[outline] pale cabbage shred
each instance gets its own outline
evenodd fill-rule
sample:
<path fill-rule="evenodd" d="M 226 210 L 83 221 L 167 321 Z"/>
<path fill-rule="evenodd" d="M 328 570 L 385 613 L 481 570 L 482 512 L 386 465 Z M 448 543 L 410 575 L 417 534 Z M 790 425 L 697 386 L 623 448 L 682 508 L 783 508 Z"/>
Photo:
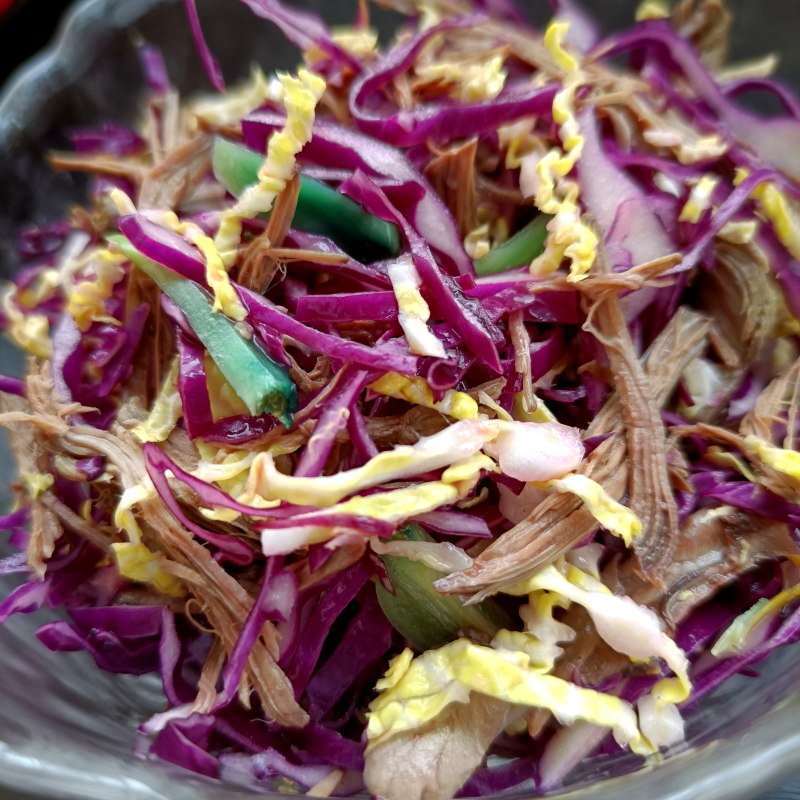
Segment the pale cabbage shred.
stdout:
<path fill-rule="evenodd" d="M 513 705 L 546 708 L 564 725 L 581 720 L 612 729 L 616 741 L 640 754 L 649 754 L 680 739 L 683 731 L 676 705 L 688 698 L 691 690 L 686 656 L 661 628 L 655 613 L 625 597 L 613 595 L 597 578 L 561 560 L 528 579 L 506 590 L 510 594 L 528 594 L 529 602 L 522 610 L 526 631 L 499 630 L 489 647 L 460 639 L 415 658 L 409 648 L 393 660 L 383 680 L 378 683 L 379 696 L 371 703 L 367 730 L 368 750 L 398 734 L 413 731 L 430 723 L 452 703 L 467 703 L 472 691 L 507 701 Z M 614 695 L 584 688 L 550 674 L 561 650 L 556 644 L 574 639 L 575 631 L 551 617 L 554 605 L 567 606 L 573 601 L 585 607 L 602 638 L 616 650 L 639 662 L 661 657 L 677 677 L 660 679 L 640 707 L 648 711 L 639 720 L 632 705 Z"/>
<path fill-rule="evenodd" d="M 576 282 L 582 280 L 591 268 L 596 258 L 598 242 L 597 235 L 582 221 L 578 204 L 579 196 L 579 183 L 567 178 L 581 157 L 584 144 L 575 115 L 574 100 L 576 92 L 583 82 L 579 61 L 563 47 L 569 24 L 565 22 L 553 21 L 546 31 L 544 41 L 547 48 L 564 75 L 563 86 L 553 100 L 553 118 L 558 124 L 563 150 L 555 148 L 542 155 L 535 151 L 527 157 L 535 165 L 534 190 L 535 204 L 541 212 L 553 215 L 549 223 L 545 251 L 533 261 L 530 268 L 533 275 L 547 275 L 557 270 L 565 258 L 570 261 L 569 281 Z"/>
<path fill-rule="evenodd" d="M 461 639 L 415 658 L 409 649 L 393 660 L 371 708 L 367 733 L 370 748 L 395 735 L 429 724 L 452 702 L 466 702 L 473 690 L 519 705 L 547 708 L 565 725 L 580 718 L 612 729 L 617 741 L 642 754 L 672 742 L 644 733 L 632 705 L 617 697 L 581 687 L 549 674 L 561 650 L 557 643 L 573 640 L 576 632 L 553 618 L 553 608 L 584 604 L 610 645 L 636 660 L 662 657 L 678 677 L 662 679 L 641 706 L 674 723 L 675 705 L 689 695 L 685 656 L 660 628 L 654 613 L 612 593 L 596 578 L 562 561 L 507 591 L 529 597 L 520 609 L 524 631 L 500 630 L 489 647 Z M 202 444 L 195 476 L 218 485 L 238 501 L 265 509 L 285 501 L 326 509 L 330 513 L 373 517 L 400 525 L 409 518 L 459 501 L 469 494 L 484 471 L 499 471 L 501 437 L 518 427 L 558 426 L 546 412 L 524 417 L 529 422 L 485 418 L 472 396 L 452 390 L 437 401 L 424 379 L 388 373 L 371 384 L 370 390 L 436 410 L 455 421 L 440 433 L 377 455 L 360 468 L 320 478 L 298 478 L 279 472 L 274 460 L 303 446 L 297 432 L 285 435 L 260 452 L 237 452 Z M 224 217 L 215 241 L 171 213 L 158 213 L 158 221 L 187 238 L 204 256 L 217 310 L 241 320 L 245 312 L 227 277 L 241 234 L 242 220 L 268 210 L 290 178 L 296 156 L 310 137 L 315 107 L 325 88 L 321 79 L 302 69 L 297 78 L 285 76 L 268 85 L 258 73 L 236 103 L 252 104 L 254 97 L 281 94 L 287 109 L 287 126 L 272 137 L 258 183 Z M 564 148 L 544 154 L 534 151 L 539 210 L 553 215 L 546 252 L 530 266 L 535 275 L 552 271 L 565 256 L 571 262 L 570 280 L 580 280 L 593 265 L 597 236 L 579 219 L 577 184 L 565 178 L 580 158 L 583 143 L 574 115 L 574 93 L 582 81 L 578 62 L 563 47 L 566 25 L 556 22 L 547 30 L 546 45 L 565 74 L 565 83 L 552 104 Z M 575 472 L 574 450 L 548 436 L 541 440 L 553 474 L 534 484 L 541 489 L 575 493 L 601 524 L 629 544 L 642 529 L 639 519 L 592 480 Z M 161 558 L 144 546 L 133 507 L 157 497 L 152 483 L 147 479 L 123 493 L 114 519 L 130 540 L 112 545 L 122 574 L 179 597 L 186 591 Z M 443 349 L 426 324 L 430 313 L 419 292 L 412 261 L 391 276 L 411 350 L 437 356 Z M 143 441 L 165 441 L 179 420 L 180 399 L 172 369 L 147 419 L 133 431 Z M 293 529 L 261 533 L 264 554 L 282 553 L 333 538 L 338 531 L 323 525 L 301 525 Z M 356 492 L 441 468 L 440 479 L 358 496 Z M 199 512 L 210 519 L 234 522 L 240 514 L 227 509 L 203 508 Z M 497 78 L 487 97 L 502 89 L 500 61 L 484 74 Z M 114 201 L 129 212 L 132 202 L 117 194 Z M 228 108 L 203 110 L 208 115 L 226 115 Z M 73 301 L 76 313 L 81 305 L 77 294 Z"/>

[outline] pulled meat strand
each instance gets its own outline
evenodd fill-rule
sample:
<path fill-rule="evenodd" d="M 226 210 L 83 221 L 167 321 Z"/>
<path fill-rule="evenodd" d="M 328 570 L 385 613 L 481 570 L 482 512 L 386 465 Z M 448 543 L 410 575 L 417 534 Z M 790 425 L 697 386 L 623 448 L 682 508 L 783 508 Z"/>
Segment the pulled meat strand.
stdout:
<path fill-rule="evenodd" d="M 169 151 L 167 155 L 153 167 L 144 173 L 139 191 L 138 206 L 142 209 L 174 209 L 179 207 L 197 188 L 206 177 L 211 167 L 212 137 L 205 135 L 200 135 Z"/>
<path fill-rule="evenodd" d="M 605 348 L 619 397 L 627 447 L 628 498 L 630 507 L 642 523 L 642 533 L 634 541 L 634 551 L 638 559 L 642 576 L 659 586 L 663 578 L 663 572 L 670 562 L 677 534 L 678 514 L 667 470 L 666 430 L 660 416 L 660 407 L 649 379 L 638 357 L 616 294 L 608 292 L 595 302 L 584 329 L 592 332 Z M 610 271 L 606 258 L 600 253 L 598 262 L 605 273 Z"/>
<path fill-rule="evenodd" d="M 478 224 L 478 197 L 476 187 L 476 172 L 475 167 L 478 144 L 476 137 L 458 146 L 437 153 L 428 163 L 425 169 L 425 174 L 436 192 L 441 196 L 457 223 L 462 237 L 466 237 Z"/>
<path fill-rule="evenodd" d="M 298 172 L 276 198 L 266 229 L 254 239 L 246 249 L 238 276 L 238 282 L 261 295 L 271 286 L 282 267 L 280 258 L 275 255 L 275 248 L 280 248 L 291 226 L 297 205 L 300 189 L 300 176 Z"/>
<path fill-rule="evenodd" d="M 472 594 L 471 602 L 477 602 L 550 563 L 590 534 L 598 525 L 579 500 L 570 495 L 558 494 L 549 496 L 538 505 L 529 519 L 502 534 L 476 558 L 471 567 L 440 579 L 435 585 L 440 592 L 447 594 Z M 653 344 L 644 358 L 644 372 L 650 381 L 658 409 L 667 402 L 688 363 L 701 354 L 706 346 L 710 323 L 706 316 L 682 306 Z M 608 399 L 585 433 L 587 438 L 609 433 L 613 435 L 600 445 L 582 464 L 579 472 L 600 481 L 612 497 L 621 498 L 627 481 L 627 470 L 624 444 L 621 440 L 623 428 L 621 399 L 617 393 Z"/>

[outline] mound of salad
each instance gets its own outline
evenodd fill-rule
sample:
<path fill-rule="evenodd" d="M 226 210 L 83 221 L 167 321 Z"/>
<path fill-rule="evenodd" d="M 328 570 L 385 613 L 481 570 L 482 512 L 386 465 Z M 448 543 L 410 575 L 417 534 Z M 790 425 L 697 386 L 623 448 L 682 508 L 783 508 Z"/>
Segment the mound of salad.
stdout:
<path fill-rule="evenodd" d="M 296 74 L 264 74 L 226 89 L 192 0 L 186 2 L 189 21 L 216 94 L 183 102 L 171 85 L 160 52 L 140 49 L 149 92 L 138 131 L 113 123 L 71 133 L 73 151 L 51 153 L 53 167 L 93 174 L 90 201 L 51 226 L 23 233 L 17 279 L 2 294 L 2 327 L 29 355 L 25 379 L 0 378 L 1 416 L 19 463 L 15 508 L 0 521 L 20 553 L 0 562 L 0 572 L 28 575 L 0 604 L 0 618 L 60 606 L 65 616 L 38 629 L 40 643 L 55 651 L 87 651 L 104 671 L 161 675 L 166 705 L 139 728 L 145 751 L 208 776 L 318 796 L 370 793 L 391 800 L 484 796 L 515 787 L 529 795 L 557 790 L 584 759 L 632 750 L 635 767 L 684 746 L 684 715 L 709 691 L 800 636 L 800 320 L 800 101 L 769 76 L 774 59 L 725 65 L 729 16 L 720 0 L 645 1 L 632 28 L 607 39 L 579 8 L 561 0 L 547 29 L 536 31 L 510 0 L 379 0 L 408 17 L 391 42 L 381 47 L 363 2 L 353 26 L 337 29 L 279 0 L 243 0 L 258 18 L 279 28 L 303 55 Z M 770 94 L 785 111 L 762 119 L 736 99 L 741 92 Z"/>

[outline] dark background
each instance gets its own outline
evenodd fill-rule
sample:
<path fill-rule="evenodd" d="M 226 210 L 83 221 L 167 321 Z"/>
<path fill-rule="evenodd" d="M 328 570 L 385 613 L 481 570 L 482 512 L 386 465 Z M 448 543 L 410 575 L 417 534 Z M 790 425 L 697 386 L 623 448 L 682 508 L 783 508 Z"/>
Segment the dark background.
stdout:
<path fill-rule="evenodd" d="M 800 88 L 800 0 L 727 0 L 727 6 L 735 12 L 735 20 L 732 41 L 732 58 L 748 57 L 772 51 L 780 51 L 781 59 L 778 74 L 789 84 Z M 53 35 L 63 11 L 71 4 L 71 0 L 0 0 L 0 84 L 16 66 L 46 45 Z M 640 0 L 584 0 L 583 5 L 591 10 L 607 31 L 629 24 Z M 521 6 L 529 8 L 532 16 L 546 20 L 550 5 L 544 0 L 518 0 Z M 236 0 L 219 0 L 220 3 L 236 3 Z M 3 14 L 6 4 L 10 8 Z"/>
<path fill-rule="evenodd" d="M 795 87 L 800 87 L 800 0 L 729 0 L 728 5 L 736 14 L 732 43 L 732 58 L 750 57 L 774 50 L 782 53 L 778 74 L 785 82 Z M 21 63 L 48 44 L 65 9 L 72 3 L 67 0 L 0 0 L 0 84 L 4 83 L 13 70 Z M 594 0 L 584 4 L 591 8 L 607 31 L 629 24 L 639 0 Z M 800 800 L 800 778 L 782 788 L 766 795 L 762 800 Z M 520 0 L 520 4 L 530 8 L 533 17 L 546 20 L 548 7 L 545 0 Z M 0 800 L 26 800 L 21 795 L 5 793 L 0 788 Z M 221 3 L 235 3 L 236 0 L 217 0 Z"/>

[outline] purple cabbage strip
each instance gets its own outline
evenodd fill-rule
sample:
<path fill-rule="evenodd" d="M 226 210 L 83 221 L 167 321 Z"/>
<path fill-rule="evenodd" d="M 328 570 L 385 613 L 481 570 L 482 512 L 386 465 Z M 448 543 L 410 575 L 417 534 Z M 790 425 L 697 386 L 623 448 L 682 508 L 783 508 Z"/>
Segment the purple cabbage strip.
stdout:
<path fill-rule="evenodd" d="M 302 262 L 304 269 L 312 269 L 347 278 L 369 289 L 384 289 L 392 286 L 386 274 L 377 269 L 372 265 L 364 265 L 347 256 L 348 261 L 337 264 L 315 264 L 311 262 Z M 326 253 L 333 253 L 341 255 L 347 255 L 334 243 L 324 236 L 291 229 L 288 233 L 286 239 L 287 244 L 296 248 Z"/>
<path fill-rule="evenodd" d="M 602 233 L 609 247 L 629 251 L 634 264 L 641 264 L 669 254 L 677 248 L 667 235 L 661 222 L 652 211 L 652 201 L 629 176 L 610 161 L 606 154 L 593 108 L 588 105 L 577 117 L 584 140 L 583 155 L 578 165 L 582 201 Z"/>
<path fill-rule="evenodd" d="M 23 573 L 28 573 L 30 570 L 28 566 L 26 552 L 19 552 L 0 560 L 0 575 L 5 575 Z"/>
<path fill-rule="evenodd" d="M 679 36 L 676 31 L 662 21 L 654 20 L 639 25 L 602 43 L 594 52 L 592 56 L 605 58 L 638 48 L 658 48 L 668 64 L 677 65 L 700 100 L 713 110 L 722 124 L 716 126 L 717 130 L 724 129 L 741 143 L 750 148 L 767 163 L 796 180 L 800 180 L 800 121 L 789 117 L 764 119 L 742 110 L 728 99 L 688 41 Z"/>
<path fill-rule="evenodd" d="M 177 630 L 175 614 L 165 606 L 162 610 L 161 633 L 159 645 L 159 658 L 162 683 L 165 695 L 169 702 L 175 707 L 187 701 L 192 694 L 191 688 L 180 677 L 179 668 L 183 651 L 183 644 Z"/>
<path fill-rule="evenodd" d="M 362 204 L 367 210 L 388 221 L 394 222 L 402 231 L 411 249 L 415 266 L 424 285 L 432 297 L 435 311 L 450 324 L 476 356 L 484 360 L 490 368 L 499 371 L 499 358 L 495 341 L 499 336 L 499 332 L 485 314 L 479 304 L 469 300 L 465 297 L 454 280 L 440 271 L 427 244 L 391 203 L 385 193 L 362 172 L 357 171 L 346 185 L 348 194 Z"/>
<path fill-rule="evenodd" d="M 227 417 L 214 422 L 210 427 L 203 430 L 202 437 L 206 442 L 229 446 L 242 445 L 260 439 L 275 427 L 277 421 L 271 415 L 266 414 L 258 416 L 243 416 Z"/>
<path fill-rule="evenodd" d="M 248 784 L 253 781 L 273 783 L 275 778 L 285 778 L 306 789 L 310 789 L 329 774 L 333 768 L 329 766 L 296 764 L 276 749 L 268 748 L 252 755 L 243 755 L 235 753 L 223 753 L 220 757 L 221 777 L 230 782 L 244 782 Z"/>
<path fill-rule="evenodd" d="M 8 530 L 13 529 L 26 524 L 29 518 L 29 509 L 26 507 L 22 507 L 18 509 L 0 517 L 0 531 L 4 532 Z"/>
<path fill-rule="evenodd" d="M 666 274 L 673 274 L 689 270 L 697 265 L 719 232 L 727 222 L 731 221 L 734 217 L 750 199 L 750 195 L 757 186 L 773 177 L 774 172 L 770 170 L 763 170 L 750 175 L 735 188 L 710 219 L 706 223 L 705 228 L 688 251 L 684 255 L 680 264 Z"/>
<path fill-rule="evenodd" d="M 789 308 L 795 316 L 800 316 L 800 263 L 786 251 L 785 247 L 779 242 L 775 233 L 766 226 L 761 226 L 757 239 L 758 243 L 765 252 L 771 268 L 784 293 L 787 304 Z"/>
<path fill-rule="evenodd" d="M 359 593 L 370 576 L 371 568 L 367 559 L 362 559 L 343 572 L 337 573 L 322 591 L 318 584 L 301 593 L 299 616 L 294 634 L 279 662 L 290 681 L 298 698 L 304 693 L 320 656 L 324 642 L 334 623 L 345 609 Z"/>
<path fill-rule="evenodd" d="M 491 537 L 492 534 L 484 518 L 463 512 L 442 510 L 437 510 L 416 516 L 410 521 L 442 534 L 457 536 L 469 536 L 483 538 Z"/>
<path fill-rule="evenodd" d="M 308 294 L 298 299 L 295 316 L 301 322 L 350 322 L 354 320 L 365 320 L 387 322 L 396 322 L 398 307 L 394 292 L 390 290 L 379 290 L 363 292 L 346 292 L 326 294 Z M 541 297 L 532 296 L 524 287 L 508 286 L 502 283 L 492 284 L 473 284 L 463 292 L 467 297 L 479 299 L 489 298 L 490 303 L 502 292 L 512 292 L 520 307 L 541 303 Z M 468 282 L 462 279 L 470 276 L 460 276 L 456 281 L 459 286 Z M 549 292 L 549 296 L 566 296 L 570 294 L 566 292 L 561 293 Z M 494 322 L 503 314 L 501 313 L 493 315 L 487 311 Z M 502 308 L 507 307 L 500 301 L 497 305 Z M 483 303 L 485 310 L 488 303 Z"/>
<path fill-rule="evenodd" d="M 260 532 L 269 531 L 294 530 L 319 527 L 338 528 L 343 531 L 351 531 L 366 536 L 378 536 L 384 538 L 390 537 L 396 528 L 395 524 L 368 516 L 332 513 L 326 509 L 322 509 L 289 516 L 278 516 L 262 521 L 257 522 L 252 526 Z"/>
<path fill-rule="evenodd" d="M 69 612 L 74 624 L 63 621 L 50 622 L 38 629 L 37 636 L 44 645 L 55 651 L 77 651 L 84 650 L 90 654 L 100 668 L 110 672 L 137 675 L 147 674 L 158 670 L 160 663 L 160 646 L 165 613 L 169 613 L 161 606 L 114 606 L 91 608 L 72 608 Z"/>
<path fill-rule="evenodd" d="M 673 161 L 648 152 L 644 152 L 625 150 L 612 138 L 606 138 L 601 142 L 606 157 L 618 168 L 640 168 L 663 173 L 684 183 L 689 180 L 700 178 L 704 171 L 696 166 L 684 165 L 677 161 Z"/>
<path fill-rule="evenodd" d="M 354 407 L 348 419 L 347 429 L 349 434 L 351 443 L 355 451 L 358 455 L 362 463 L 366 463 L 379 452 L 369 433 L 364 415 L 358 407 Z"/>
<path fill-rule="evenodd" d="M 476 5 L 479 11 L 485 14 L 492 19 L 504 19 L 514 23 L 519 27 L 526 28 L 532 31 L 531 23 L 517 4 L 512 0 L 477 0 Z"/>
<path fill-rule="evenodd" d="M 219 760 L 209 753 L 210 741 L 215 722 L 214 716 L 195 713 L 185 718 L 170 720 L 158 734 L 151 746 L 151 752 L 163 760 L 212 778 L 218 777 L 220 769 Z"/>
<path fill-rule="evenodd" d="M 490 284 L 478 284 L 474 290 L 468 290 L 465 294 L 480 300 L 484 310 L 491 319 L 496 322 L 503 317 L 518 310 L 525 310 L 525 317 L 528 321 L 565 325 L 573 325 L 581 323 L 584 317 L 580 309 L 579 301 L 574 292 L 563 291 L 530 292 L 527 287 L 532 284 L 511 284 L 494 283 Z"/>
<path fill-rule="evenodd" d="M 677 645 L 689 656 L 702 653 L 721 632 L 731 624 L 734 618 L 738 615 L 739 611 L 711 600 L 696 610 L 677 627 L 674 639 Z"/>
<path fill-rule="evenodd" d="M 204 348 L 179 330 L 176 334 L 176 344 L 179 356 L 179 374 L 177 383 L 182 405 L 184 422 L 188 435 L 192 438 L 198 438 L 214 425 L 210 400 L 208 394 L 207 379 L 204 362 L 205 352 Z"/>
<path fill-rule="evenodd" d="M 305 446 L 294 473 L 295 477 L 316 477 L 321 474 L 339 433 L 346 428 L 352 409 L 356 407 L 358 398 L 365 387 L 375 377 L 373 372 L 344 368 L 334 378 L 337 389 L 325 404 L 316 424 L 313 432 Z"/>
<path fill-rule="evenodd" d="M 128 239 L 133 247 L 144 256 L 176 273 L 196 282 L 205 287 L 205 264 L 199 252 L 180 235 L 157 224 L 142 214 L 135 214 L 119 218 L 118 224 L 120 232 Z"/>
<path fill-rule="evenodd" d="M 51 367 L 55 398 L 62 403 L 68 404 L 74 401 L 72 386 L 79 384 L 79 376 L 75 374 L 79 361 L 78 349 L 82 342 L 81 332 L 71 315 L 63 314 L 52 336 L 52 350 Z"/>
<path fill-rule="evenodd" d="M 85 338 L 67 313 L 62 315 L 53 337 L 52 371 L 55 393 L 59 400 L 66 403 L 76 401 L 86 406 L 99 408 L 101 414 L 87 413 L 85 417 L 93 420 L 94 425 L 101 427 L 109 422 L 114 409 L 106 410 L 111 393 L 132 368 L 132 363 L 142 337 L 149 312 L 149 305 L 143 304 L 133 310 L 126 325 L 119 327 L 104 323 L 94 323 Z M 83 379 L 88 366 L 101 375 L 89 383 Z M 87 338 L 94 340 L 92 353 L 88 353 L 85 348 Z"/>
<path fill-rule="evenodd" d="M 312 140 L 307 144 L 300 157 L 301 163 L 312 163 L 317 165 L 344 169 L 351 173 L 361 170 L 376 178 L 387 178 L 400 182 L 410 182 L 419 186 L 422 193 L 412 198 L 401 210 L 420 236 L 439 254 L 448 270 L 460 274 L 473 274 L 474 268 L 464 249 L 462 240 L 452 215 L 425 177 L 417 170 L 401 150 L 377 139 L 329 121 L 317 119 L 314 124 Z M 270 135 L 285 124 L 285 116 L 260 110 L 242 120 L 242 130 L 246 145 L 263 153 Z"/>
<path fill-rule="evenodd" d="M 146 143 L 136 131 L 121 125 L 107 122 L 98 127 L 73 129 L 68 132 L 68 136 L 75 151 L 82 154 L 102 153 L 103 154 L 123 157 L 133 155 L 142 151 Z"/>
<path fill-rule="evenodd" d="M 357 320 L 367 320 L 383 322 L 395 322 L 397 318 L 398 308 L 394 291 L 375 291 L 371 292 L 307 295 L 298 299 L 296 314 L 296 319 L 301 322 L 347 322 Z"/>
<path fill-rule="evenodd" d="M 309 712 L 313 719 L 322 719 L 345 697 L 348 690 L 364 671 L 375 668 L 392 643 L 392 627 L 383 614 L 372 586 L 368 586 L 362 593 L 361 608 L 345 631 L 332 654 L 317 670 L 308 684 L 306 694 L 309 704 Z"/>
<path fill-rule="evenodd" d="M 172 492 L 165 472 L 171 469 L 174 462 L 164 456 L 163 451 L 156 445 L 148 443 L 143 445 L 143 450 L 146 470 L 161 500 L 177 520 L 197 537 L 217 547 L 224 558 L 234 564 L 245 565 L 252 563 L 254 551 L 247 543 L 235 537 L 214 533 L 193 522 L 186 514 Z"/>
<path fill-rule="evenodd" d="M 390 523 L 369 517 L 331 513 L 326 509 L 308 509 L 304 507 L 287 505 L 281 508 L 266 509 L 249 506 L 236 501 L 221 489 L 194 476 L 184 470 L 156 445 L 147 443 L 143 447 L 148 473 L 153 472 L 161 485 L 165 484 L 164 474 L 169 470 L 176 479 L 184 483 L 197 493 L 204 504 L 233 510 L 255 518 L 268 518 L 264 521 L 255 523 L 253 527 L 257 530 L 277 530 L 307 526 L 318 526 L 340 527 L 359 531 L 365 534 L 387 537 L 393 533 L 395 527 Z M 175 501 L 167 483 L 165 487 L 166 503 L 172 512 Z M 245 543 L 233 538 L 225 540 L 229 549 L 236 543 L 243 548 Z M 209 539 L 209 532 L 200 529 L 198 535 Z M 179 518 L 186 524 L 185 517 L 178 506 Z M 189 527 L 194 524 L 188 521 Z"/>
<path fill-rule="evenodd" d="M 215 506 L 235 511 L 253 517 L 270 517 L 281 512 L 277 509 L 265 509 L 243 504 L 235 500 L 226 492 L 214 485 L 194 476 L 182 468 L 157 446 L 152 444 L 145 444 L 144 449 L 146 455 L 155 468 L 161 472 L 170 471 L 176 479 L 182 482 L 199 495 L 202 502 L 210 507 Z"/>
<path fill-rule="evenodd" d="M 182 402 L 184 422 L 187 432 L 191 438 L 201 438 L 208 442 L 231 446 L 243 444 L 262 437 L 275 426 L 276 420 L 270 415 L 251 416 L 245 415 L 214 420 L 208 392 L 205 368 L 205 349 L 182 331 L 178 330 L 176 340 L 179 357 L 178 389 Z"/>
<path fill-rule="evenodd" d="M 402 354 L 379 347 L 373 348 L 329 334 L 318 331 L 290 317 L 267 299 L 237 285 L 236 290 L 247 311 L 247 320 L 261 333 L 277 332 L 290 337 L 312 349 L 316 353 L 338 359 L 352 361 L 362 366 L 383 371 L 394 371 L 407 375 L 414 375 L 419 369 L 419 358 L 408 353 Z"/>
<path fill-rule="evenodd" d="M 546 338 L 540 341 L 531 342 L 530 352 L 531 356 L 531 374 L 534 382 L 548 373 L 563 355 L 568 345 L 562 330 L 554 328 Z"/>
<path fill-rule="evenodd" d="M 48 585 L 45 600 L 48 607 L 53 608 L 60 606 L 73 607 L 86 605 L 101 606 L 110 604 L 122 586 L 115 566 L 110 564 L 98 566 L 104 558 L 104 554 L 85 540 L 75 540 L 65 537 L 57 544 L 55 552 L 48 562 L 44 583 Z"/>
<path fill-rule="evenodd" d="M 87 404 L 83 397 L 92 398 L 107 398 L 132 368 L 132 363 L 142 337 L 150 310 L 149 304 L 141 304 L 133 310 L 127 323 L 123 328 L 117 328 L 110 326 L 108 332 L 112 350 L 107 353 L 108 359 L 102 366 L 108 367 L 100 381 L 99 385 L 91 384 L 83 384 L 81 394 L 81 401 Z M 92 355 L 96 356 L 103 351 L 96 350 Z"/>
<path fill-rule="evenodd" d="M 692 675 L 694 690 L 691 700 L 697 700 L 718 686 L 730 677 L 750 665 L 761 661 L 776 649 L 800 639 L 800 608 L 795 608 L 775 632 L 751 650 L 742 654 L 725 659 L 715 659 L 709 655 L 697 664 L 697 671 Z"/>
<path fill-rule="evenodd" d="M 347 769 L 361 771 L 364 765 L 364 744 L 349 739 L 329 728 L 312 721 L 303 728 L 286 731 L 286 738 L 290 741 L 292 751 L 296 758 L 304 763 L 334 765 Z M 359 653 L 356 658 L 363 661 L 363 656 Z"/>
<path fill-rule="evenodd" d="M 771 94 L 778 99 L 788 114 L 800 122 L 800 103 L 793 91 L 777 80 L 769 78 L 745 78 L 728 82 L 720 87 L 723 93 L 728 97 L 737 97 L 740 93 L 751 92 L 761 92 Z"/>
<path fill-rule="evenodd" d="M 554 15 L 569 24 L 565 42 L 571 49 L 583 54 L 587 53 L 598 44 L 601 34 L 601 30 L 595 18 L 591 15 L 575 0 L 551 0 L 551 4 L 554 8 Z"/>
<path fill-rule="evenodd" d="M 145 44 L 139 47 L 137 52 L 149 91 L 156 96 L 164 96 L 170 91 L 171 85 L 165 61 L 161 49 Z"/>
<path fill-rule="evenodd" d="M 268 559 L 259 592 L 243 625 L 236 643 L 229 656 L 222 674 L 222 687 L 217 696 L 212 712 L 216 712 L 230 703 L 235 699 L 244 669 L 251 652 L 261 633 L 264 623 L 268 621 L 285 621 L 290 618 L 297 599 L 297 583 L 294 574 L 289 570 L 282 569 L 282 559 Z"/>
<path fill-rule="evenodd" d="M 20 258 L 23 262 L 41 259 L 45 259 L 50 263 L 56 254 L 62 249 L 66 240 L 74 230 L 68 221 L 58 221 L 42 226 L 29 226 L 22 229 L 19 235 L 18 247 Z M 19 284 L 18 277 L 15 281 Z"/>
<path fill-rule="evenodd" d="M 451 17 L 403 41 L 385 56 L 375 69 L 364 73 L 354 81 L 350 91 L 350 111 L 357 126 L 365 132 L 395 146 L 405 147 L 430 141 L 445 142 L 486 132 L 495 132 L 498 126 L 523 118 L 550 114 L 557 87 L 552 85 L 519 91 L 505 91 L 493 100 L 467 104 L 428 104 L 421 109 L 405 110 L 385 115 L 371 110 L 372 98 L 383 93 L 383 89 L 397 76 L 409 70 L 416 57 L 433 37 L 454 29 L 475 27 L 488 20 L 483 14 L 461 17 Z"/>
<path fill-rule="evenodd" d="M 730 473 L 718 471 L 697 472 L 690 476 L 690 481 L 698 497 L 711 500 L 768 518 L 787 522 L 796 529 L 800 524 L 800 506 L 790 502 L 759 485 L 746 481 L 729 481 Z"/>
<path fill-rule="evenodd" d="M 278 26 L 287 39 L 300 49 L 306 51 L 313 48 L 321 50 L 344 67 L 348 68 L 357 74 L 361 71 L 362 66 L 360 61 L 336 43 L 326 25 L 317 15 L 305 10 L 300 10 L 285 5 L 277 0 L 240 0 L 257 16 L 273 23 Z"/>
<path fill-rule="evenodd" d="M 14 588 L 0 603 L 0 624 L 4 623 L 11 616 L 18 613 L 27 614 L 38 610 L 47 602 L 50 588 L 50 580 L 33 580 Z"/>
<path fill-rule="evenodd" d="M 224 93 L 226 89 L 224 80 L 219 62 L 215 59 L 208 46 L 203 33 L 196 5 L 196 0 L 185 0 L 185 6 L 191 30 L 200 58 L 209 81 L 218 92 Z"/>
<path fill-rule="evenodd" d="M 477 769 L 456 796 L 462 798 L 481 797 L 493 795 L 521 785 L 530 782 L 533 788 L 538 772 L 537 760 L 530 756 L 524 756 L 495 766 L 487 766 Z"/>

